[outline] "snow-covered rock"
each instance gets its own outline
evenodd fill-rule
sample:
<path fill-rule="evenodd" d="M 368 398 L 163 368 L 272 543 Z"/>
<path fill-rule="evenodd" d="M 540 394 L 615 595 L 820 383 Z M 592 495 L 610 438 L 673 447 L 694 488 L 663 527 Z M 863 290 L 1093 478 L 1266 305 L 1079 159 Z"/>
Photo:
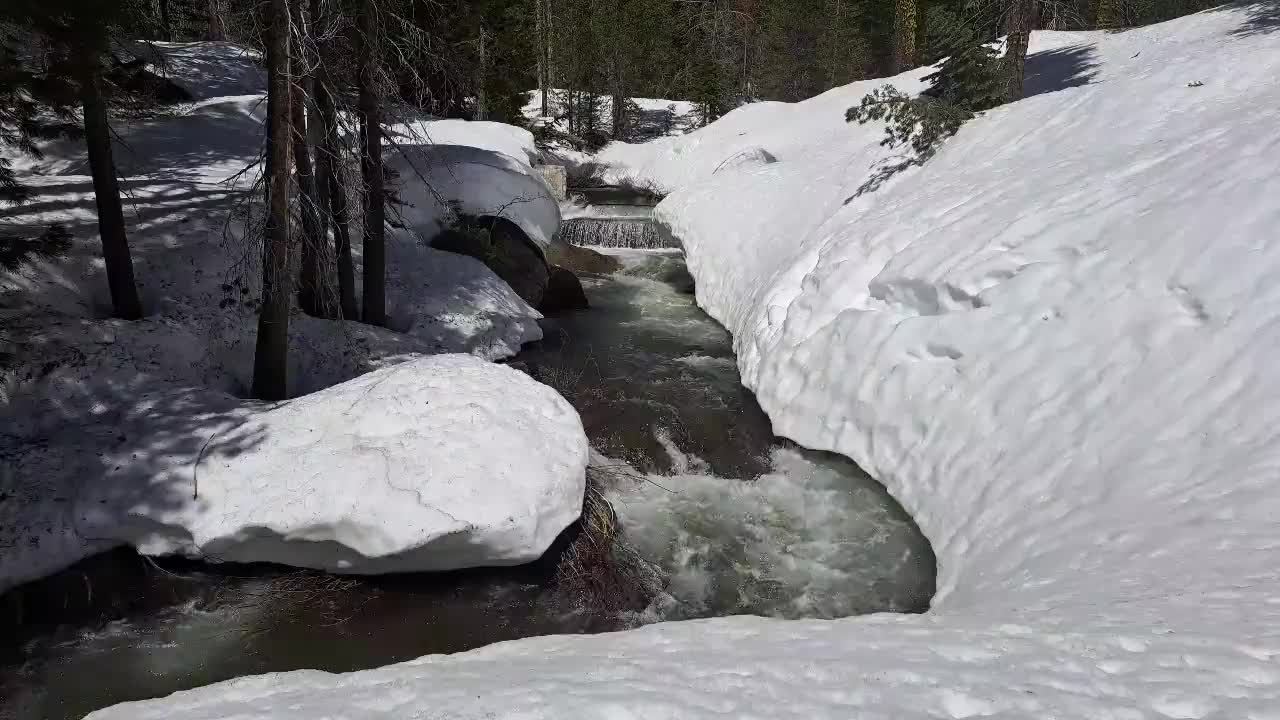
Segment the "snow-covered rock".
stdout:
<path fill-rule="evenodd" d="M 436 145 L 411 145 L 399 147 L 387 157 L 387 168 L 396 180 L 392 186 L 403 206 L 398 208 L 407 227 L 429 241 L 460 214 L 505 218 L 518 225 L 544 252 L 561 224 L 560 206 L 542 174 L 529 163 L 535 153 L 533 136 L 524 129 L 492 123 L 467 123 L 462 120 L 441 120 L 433 123 L 421 123 L 426 134 L 433 138 L 473 137 L 477 145 L 452 145 L 436 140 Z M 506 128 L 510 131 L 495 132 L 491 126 Z"/>
<path fill-rule="evenodd" d="M 940 589 L 929 614 L 796 622 L 743 618 L 659 625 L 613 636 L 540 638 L 341 676 L 304 671 L 244 679 L 95 713 L 94 720 L 164 718 L 400 717 L 434 709 L 460 717 L 1081 718 L 1277 718 L 1280 711 L 1280 522 L 1280 232 L 1280 40 L 1271 3 L 1252 3 L 1119 34 L 1036 33 L 1027 77 L 1035 95 L 969 122 L 930 162 L 867 186 L 885 160 L 880 128 L 845 125 L 842 113 L 879 83 L 857 83 L 796 105 L 750 105 L 693 135 L 609 151 L 632 172 L 675 191 L 657 211 L 685 242 L 701 303 L 734 332 L 742 373 L 783 435 L 853 457 L 900 498 L 937 550 Z M 751 145 L 766 149 L 779 162 L 714 172 L 722 162 Z M 916 89 L 921 71 L 894 80 Z"/>
<path fill-rule="evenodd" d="M 396 179 L 393 186 L 401 203 L 400 212 L 406 226 L 428 242 L 459 215 L 502 217 L 516 223 L 534 244 L 544 251 L 559 228 L 560 220 L 559 205 L 542 175 L 524 160 L 480 147 L 441 144 L 404 147 L 387 158 L 387 168 Z"/>
<path fill-rule="evenodd" d="M 45 502 L 22 505 L 23 516 L 7 517 L 5 536 L 25 527 L 43 541 L 97 549 L 128 543 L 146 555 L 179 554 L 216 561 L 271 562 L 350 573 L 383 573 L 525 563 L 537 559 L 581 511 L 588 447 L 577 412 L 553 390 L 512 369 L 464 355 L 440 355 L 377 370 L 331 388 L 263 409 L 206 391 L 152 384 L 133 388 L 73 386 L 12 408 L 33 411 L 7 417 L 3 456 L 18 456 L 24 485 L 46 492 Z M 0 590 L 41 573 L 39 553 L 25 551 L 26 537 L 16 537 L 17 552 L 0 557 Z M 60 532 L 42 533 L 41 519 Z"/>

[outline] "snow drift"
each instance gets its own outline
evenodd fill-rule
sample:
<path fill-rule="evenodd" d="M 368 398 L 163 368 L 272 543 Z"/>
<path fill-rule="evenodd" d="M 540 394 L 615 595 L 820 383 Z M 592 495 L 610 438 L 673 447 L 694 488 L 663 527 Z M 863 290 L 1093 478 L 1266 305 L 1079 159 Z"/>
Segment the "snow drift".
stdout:
<path fill-rule="evenodd" d="M 152 385 L 132 388 L 74 385 L 17 403 L 6 420 L 6 435 L 29 446 L 21 470 L 68 493 L 44 519 L 63 529 L 49 540 L 81 543 L 95 549 L 130 543 L 146 555 L 180 554 L 214 561 L 271 562 L 350 573 L 377 573 L 518 564 L 535 560 L 579 514 L 584 490 L 587 442 L 576 412 L 562 397 L 522 373 L 466 355 L 442 355 L 402 363 L 273 407 L 260 407 L 207 391 Z M 0 587 L 40 572 L 40 557 L 21 548 L 0 558 Z M 29 506 L 23 515 L 5 518 L 17 528 L 32 523 Z"/>
<path fill-rule="evenodd" d="M 320 713 L 391 718 L 439 707 L 460 717 L 1141 718 L 1275 718 L 1280 707 L 1280 488 L 1275 481 L 1280 459 L 1280 187 L 1280 41 L 1273 4 L 1257 2 L 1119 34 L 1037 33 L 1028 70 L 1031 97 L 976 118 L 923 167 L 887 175 L 879 128 L 844 125 L 843 112 L 878 83 L 857 83 L 800 104 L 750 106 L 691 136 L 609 152 L 674 191 L 657 213 L 685 242 L 703 305 L 733 331 L 744 376 L 781 432 L 807 445 L 841 451 L 882 480 L 913 514 L 938 553 L 939 591 L 930 614 L 797 622 L 742 618 L 661 625 L 609 636 L 540 638 L 341 676 L 302 672 L 249 678 L 96 713 L 93 718 L 304 718 Z M 714 170 L 747 147 L 760 147 L 778 162 Z M 918 72 L 894 81 L 917 88 Z"/>

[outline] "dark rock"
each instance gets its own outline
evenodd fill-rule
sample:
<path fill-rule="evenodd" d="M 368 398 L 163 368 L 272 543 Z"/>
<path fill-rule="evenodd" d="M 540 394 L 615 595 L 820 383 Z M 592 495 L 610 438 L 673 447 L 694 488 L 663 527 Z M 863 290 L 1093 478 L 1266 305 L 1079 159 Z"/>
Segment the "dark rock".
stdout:
<path fill-rule="evenodd" d="M 547 250 L 548 263 L 579 273 L 585 272 L 600 274 L 606 274 L 614 272 L 621 268 L 621 263 L 617 258 L 588 248 L 571 245 L 556 239 Z"/>
<path fill-rule="evenodd" d="M 552 266 L 546 290 L 539 310 L 546 315 L 553 315 L 564 311 L 588 309 L 589 303 L 580 281 L 571 271 L 559 266 Z"/>
<path fill-rule="evenodd" d="M 476 217 L 464 216 L 453 226 L 441 232 L 430 244 L 434 248 L 471 256 L 481 261 L 508 284 L 518 295 L 533 307 L 539 307 L 542 303 L 550 272 L 543 254 L 518 225 L 505 218 L 485 216 Z"/>

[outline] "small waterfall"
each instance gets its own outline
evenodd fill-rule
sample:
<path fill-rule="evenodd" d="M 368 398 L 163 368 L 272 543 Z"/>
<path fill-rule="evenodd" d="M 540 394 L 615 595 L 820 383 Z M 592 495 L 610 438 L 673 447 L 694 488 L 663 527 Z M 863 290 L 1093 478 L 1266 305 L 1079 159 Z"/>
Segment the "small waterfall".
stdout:
<path fill-rule="evenodd" d="M 560 237 L 565 243 L 581 246 L 596 246 L 617 248 L 650 249 L 679 247 L 678 243 L 671 238 L 662 236 L 651 219 L 642 217 L 614 218 L 580 217 L 566 220 L 561 224 Z"/>

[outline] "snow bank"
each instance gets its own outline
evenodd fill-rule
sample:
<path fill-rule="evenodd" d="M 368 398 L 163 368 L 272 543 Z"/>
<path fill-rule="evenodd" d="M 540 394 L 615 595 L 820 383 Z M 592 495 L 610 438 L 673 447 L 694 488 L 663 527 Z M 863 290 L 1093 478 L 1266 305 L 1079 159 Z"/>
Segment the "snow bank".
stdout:
<path fill-rule="evenodd" d="M 382 573 L 524 563 L 536 559 L 581 512 L 588 447 L 577 413 L 561 396 L 522 373 L 466 355 L 443 355 L 402 363 L 273 407 L 252 406 L 206 390 L 150 384 L 53 384 L 44 395 L 17 401 L 10 409 L 3 446 L 5 453 L 25 451 L 20 472 L 49 494 L 44 518 L 25 505 L 22 516 L 6 517 L 6 528 L 30 528 L 40 521 L 57 530 L 46 539 L 92 550 L 128 543 L 146 555 L 179 554 L 216 561 L 271 562 L 350 573 Z M 0 558 L 0 588 L 43 574 L 42 555 L 18 549 Z"/>
<path fill-rule="evenodd" d="M 878 128 L 845 125 L 842 112 L 877 84 L 859 83 L 795 105 L 752 105 L 687 138 L 613 151 L 675 192 L 657 211 L 686 243 L 701 303 L 734 332 L 741 369 L 780 431 L 806 445 L 839 450 L 881 479 L 912 513 L 938 553 L 940 589 L 929 614 L 796 622 L 743 618 L 661 625 L 609 636 L 540 638 L 341 676 L 304 672 L 248 678 L 97 713 L 92 718 L 303 718 L 340 709 L 353 716 L 391 718 L 438 707 L 460 717 L 1095 718 L 1275 718 L 1280 707 L 1280 436 L 1280 203 L 1280 83 L 1280 35 L 1272 31 L 1275 5 L 1262 2 L 1118 34 L 1036 34 L 1028 75 L 1034 96 L 971 121 L 923 168 L 906 170 L 859 194 L 884 157 Z M 778 162 L 714 172 L 724 160 L 754 145 Z"/>

